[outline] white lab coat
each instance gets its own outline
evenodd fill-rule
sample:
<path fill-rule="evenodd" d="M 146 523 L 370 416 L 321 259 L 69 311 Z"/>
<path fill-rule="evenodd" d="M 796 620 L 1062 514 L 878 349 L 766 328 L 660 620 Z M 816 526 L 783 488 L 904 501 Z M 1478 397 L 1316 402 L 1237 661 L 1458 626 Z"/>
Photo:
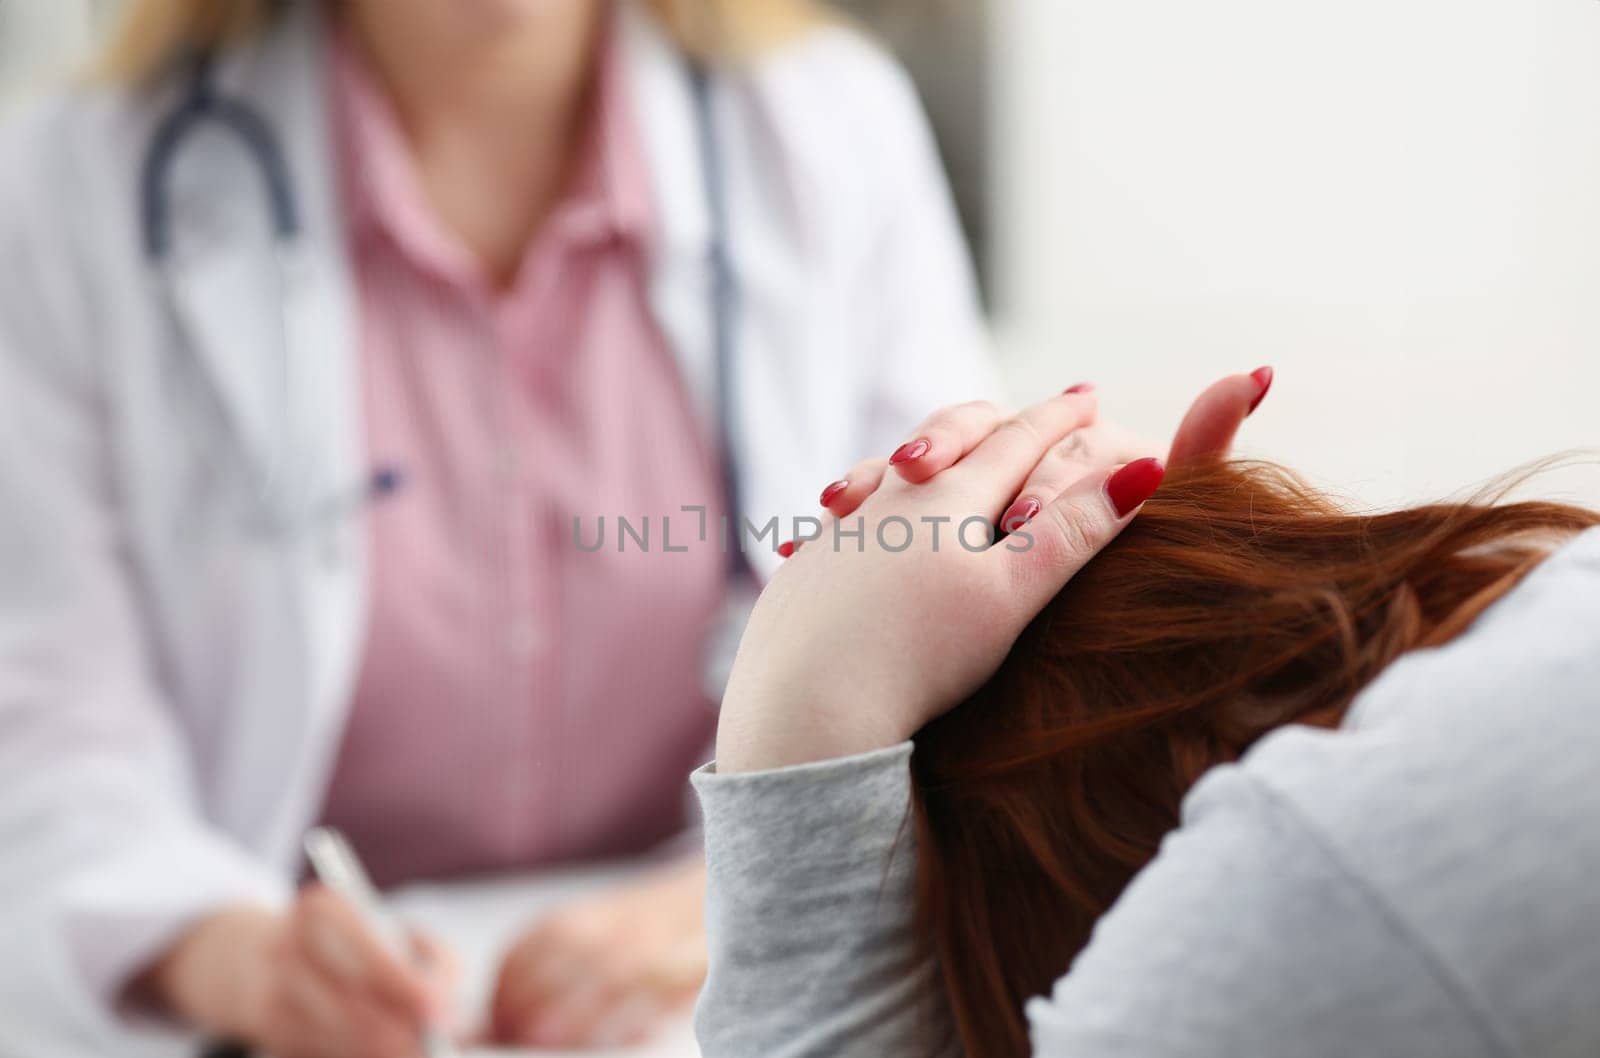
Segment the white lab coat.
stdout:
<path fill-rule="evenodd" d="M 136 191 L 152 128 L 179 95 L 176 83 L 141 92 L 82 87 L 42 101 L 15 120 L 0 145 L 0 1054 L 68 1050 L 132 1053 L 131 1021 L 109 1003 L 120 982 L 200 912 L 240 900 L 284 900 L 297 868 L 298 839 L 320 807 L 361 651 L 367 588 L 360 517 L 330 517 L 282 534 L 251 533 L 240 516 L 249 481 L 223 416 L 268 454 L 282 425 L 280 317 L 295 331 L 291 399 L 312 440 L 312 468 L 326 490 L 355 489 L 366 473 L 348 269 L 327 144 L 320 17 L 300 3 L 276 30 L 219 66 L 219 85 L 251 102 L 278 127 L 306 231 L 283 301 L 276 293 L 261 185 L 233 139 L 211 131 L 191 138 L 173 172 L 176 322 L 163 308 L 141 247 Z M 973 283 L 929 136 L 905 77 L 876 49 L 844 28 L 829 28 L 718 81 L 714 105 L 725 148 L 733 258 L 741 289 L 735 404 L 746 512 L 755 522 L 813 512 L 818 489 L 866 455 L 887 452 L 929 408 L 991 391 Z M 651 304 L 709 425 L 713 398 L 704 200 L 691 99 L 681 60 L 648 16 L 632 11 L 620 26 L 662 223 L 650 260 Z"/>

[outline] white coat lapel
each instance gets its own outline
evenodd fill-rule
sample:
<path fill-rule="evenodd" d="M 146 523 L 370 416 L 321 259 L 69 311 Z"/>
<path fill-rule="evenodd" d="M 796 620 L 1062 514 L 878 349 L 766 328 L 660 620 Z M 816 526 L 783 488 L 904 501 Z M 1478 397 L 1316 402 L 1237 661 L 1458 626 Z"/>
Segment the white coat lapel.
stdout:
<path fill-rule="evenodd" d="M 675 357 L 699 421 L 707 425 L 707 442 L 716 443 L 716 405 L 713 323 L 708 311 L 712 284 L 709 260 L 711 225 L 697 140 L 695 109 L 685 61 L 650 14 L 632 2 L 620 5 L 620 41 L 625 58 L 634 113 L 648 163 L 657 224 L 649 256 L 651 306 Z"/>
<path fill-rule="evenodd" d="M 178 333 L 174 337 L 207 381 L 233 441 L 244 444 L 254 469 L 286 473 L 307 497 L 348 489 L 356 475 L 360 434 L 350 429 L 359 393 L 353 386 L 348 285 L 327 128 L 319 17 L 305 5 L 294 5 L 280 29 L 253 48 L 230 54 L 215 71 L 217 93 L 245 104 L 267 124 L 287 165 L 299 227 L 298 237 L 287 243 L 275 237 L 262 169 L 236 133 L 212 120 L 191 127 L 164 180 L 171 230 L 171 251 L 158 268 Z"/>
<path fill-rule="evenodd" d="M 287 444 L 284 412 L 283 315 L 268 292 L 275 290 L 280 278 L 266 266 L 270 247 L 244 252 L 237 239 L 184 250 L 159 266 L 158 281 L 163 284 L 176 331 L 174 342 L 190 357 L 210 392 L 217 413 L 225 422 L 222 437 L 245 448 L 253 474 L 277 473 Z"/>
<path fill-rule="evenodd" d="M 353 299 L 329 123 L 321 4 L 289 4 L 282 25 L 258 44 L 230 56 L 217 70 L 217 87 L 255 109 L 275 131 L 288 168 L 301 231 L 296 245 L 274 249 L 262 177 L 240 149 L 231 163 L 210 143 L 208 159 L 182 165 L 188 175 L 174 187 L 177 267 L 174 299 L 193 352 L 252 445 L 271 459 L 271 444 L 291 430 L 296 436 L 296 473 L 308 511 L 283 539 L 279 558 L 292 589 L 297 653 L 278 659 L 285 670 L 284 700 L 260 713 L 261 731 L 238 735 L 270 741 L 278 730 L 293 730 L 295 743 L 281 757 L 283 793 L 263 842 L 274 853 L 292 861 L 301 832 L 317 809 L 339 740 L 357 664 L 364 620 L 366 571 L 361 496 L 367 479 Z"/>
<path fill-rule="evenodd" d="M 290 325 L 299 355 L 294 392 L 324 492 L 317 504 L 342 506 L 345 514 L 315 523 L 298 555 L 309 694 L 314 707 L 306 752 L 300 760 L 306 778 L 299 788 L 302 800 L 285 813 L 281 843 L 296 847 L 301 829 L 317 810 L 337 751 L 359 661 L 366 604 L 365 505 L 349 502 L 364 493 L 370 474 L 365 451 L 355 303 L 337 179 L 335 141 L 331 131 L 323 4 L 290 4 L 286 27 L 268 43 L 278 53 L 265 59 L 259 83 L 241 88 L 264 112 L 279 114 L 291 180 L 298 196 L 303 233 L 298 256 L 290 265 Z"/>

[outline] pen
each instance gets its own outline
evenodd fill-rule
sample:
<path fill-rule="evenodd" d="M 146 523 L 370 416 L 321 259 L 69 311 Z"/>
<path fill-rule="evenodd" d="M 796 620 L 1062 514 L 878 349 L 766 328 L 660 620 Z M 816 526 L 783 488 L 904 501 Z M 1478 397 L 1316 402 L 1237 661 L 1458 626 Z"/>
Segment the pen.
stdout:
<path fill-rule="evenodd" d="M 363 920 L 392 952 L 403 959 L 408 959 L 409 942 L 398 922 L 390 915 L 347 839 L 337 829 L 317 826 L 307 833 L 303 844 L 307 858 L 317 879 L 351 903 Z M 437 1026 L 423 1026 L 422 1042 L 425 1058 L 454 1058 L 456 1051 Z"/>

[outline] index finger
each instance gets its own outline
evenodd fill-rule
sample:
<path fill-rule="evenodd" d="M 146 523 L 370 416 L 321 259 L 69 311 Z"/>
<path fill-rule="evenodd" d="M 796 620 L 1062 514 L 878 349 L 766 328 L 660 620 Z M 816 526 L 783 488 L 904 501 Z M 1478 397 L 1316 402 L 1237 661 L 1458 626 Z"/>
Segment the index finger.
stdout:
<path fill-rule="evenodd" d="M 888 464 L 903 481 L 914 484 L 926 481 L 960 460 L 1006 416 L 996 404 L 986 400 L 977 400 L 938 409 L 919 424 L 888 458 Z"/>
<path fill-rule="evenodd" d="M 1014 498 L 1023 483 L 1048 452 L 1070 434 L 1094 421 L 1097 406 L 1091 394 L 1068 392 L 1036 404 L 1001 422 L 949 473 L 969 481 L 981 494 L 981 502 L 991 520 Z"/>
<path fill-rule="evenodd" d="M 295 936 L 310 959 L 332 979 L 352 990 L 369 995 L 382 1004 L 415 1020 L 419 1026 L 427 1024 L 436 1016 L 434 995 L 425 977 L 380 939 L 346 899 L 324 886 L 312 885 L 303 891 L 294 911 Z"/>

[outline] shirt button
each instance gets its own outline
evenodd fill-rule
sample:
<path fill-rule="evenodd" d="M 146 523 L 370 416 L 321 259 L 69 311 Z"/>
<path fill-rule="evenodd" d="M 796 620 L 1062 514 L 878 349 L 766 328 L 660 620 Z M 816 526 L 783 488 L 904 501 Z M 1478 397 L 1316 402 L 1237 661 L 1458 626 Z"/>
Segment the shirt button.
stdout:
<path fill-rule="evenodd" d="M 539 644 L 539 633 L 534 623 L 526 618 L 512 622 L 506 633 L 506 649 L 513 658 L 524 660 L 532 656 Z"/>

